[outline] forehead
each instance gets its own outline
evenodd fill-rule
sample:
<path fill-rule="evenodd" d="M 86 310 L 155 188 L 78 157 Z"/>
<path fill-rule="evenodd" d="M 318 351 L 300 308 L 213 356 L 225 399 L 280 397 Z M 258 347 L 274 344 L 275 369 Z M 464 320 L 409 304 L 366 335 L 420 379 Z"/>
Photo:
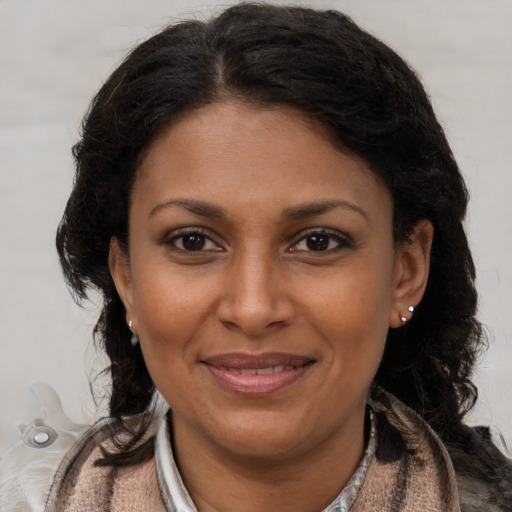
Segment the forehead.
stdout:
<path fill-rule="evenodd" d="M 238 103 L 215 103 L 194 111 L 170 126 L 150 145 L 141 166 L 135 183 L 132 200 L 142 198 L 151 204 L 172 197 L 186 197 L 220 203 L 226 208 L 251 205 L 254 212 L 271 207 L 292 207 L 296 204 L 324 200 L 348 200 L 361 202 L 368 207 L 371 203 L 382 212 L 390 208 L 391 199 L 389 193 L 363 159 L 342 151 L 335 145 L 326 129 L 295 110 L 282 108 L 260 108 Z"/>

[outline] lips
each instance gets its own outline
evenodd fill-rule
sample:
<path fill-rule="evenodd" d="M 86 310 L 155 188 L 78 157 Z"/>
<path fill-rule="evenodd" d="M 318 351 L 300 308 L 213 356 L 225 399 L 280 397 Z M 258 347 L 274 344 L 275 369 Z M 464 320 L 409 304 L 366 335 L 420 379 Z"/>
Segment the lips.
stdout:
<path fill-rule="evenodd" d="M 311 367 L 315 361 L 307 357 L 283 353 L 272 353 L 257 355 L 250 355 L 239 353 L 232 353 L 213 356 L 201 361 L 212 376 L 220 385 L 231 392 L 248 395 L 262 395 L 276 392 L 291 385 L 301 378 Z"/>

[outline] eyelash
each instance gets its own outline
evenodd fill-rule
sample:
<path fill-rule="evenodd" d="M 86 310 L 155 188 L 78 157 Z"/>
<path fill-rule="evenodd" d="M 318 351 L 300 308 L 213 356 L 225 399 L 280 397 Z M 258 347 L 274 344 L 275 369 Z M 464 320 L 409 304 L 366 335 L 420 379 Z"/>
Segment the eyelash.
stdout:
<path fill-rule="evenodd" d="M 192 228 L 185 228 L 176 232 L 170 237 L 167 238 L 163 241 L 164 245 L 172 246 L 176 250 L 188 253 L 196 253 L 216 251 L 221 251 L 222 249 L 212 238 L 211 232 L 199 227 L 194 227 Z M 188 236 L 189 237 L 193 236 L 195 235 L 203 238 L 205 244 L 211 243 L 215 244 L 216 248 L 212 249 L 202 250 L 202 246 L 199 250 L 192 250 L 177 246 L 176 242 L 181 240 L 183 245 L 183 239 Z"/>
<path fill-rule="evenodd" d="M 343 249 L 349 249 L 354 247 L 354 244 L 348 236 L 337 231 L 323 228 L 312 228 L 300 234 L 300 237 L 289 250 L 290 252 L 301 251 L 313 253 L 329 253 L 336 252 Z M 319 250 L 309 248 L 307 249 L 297 249 L 297 246 L 302 242 L 306 240 L 314 236 L 327 237 L 327 242 L 329 246 L 332 240 L 338 244 L 334 247 L 329 247 Z"/>
<path fill-rule="evenodd" d="M 296 241 L 288 251 L 291 252 L 307 252 L 321 254 L 330 253 L 345 249 L 353 248 L 354 244 L 349 237 L 337 231 L 323 228 L 311 228 L 304 232 L 300 233 L 300 238 L 296 238 Z M 166 245 L 171 246 L 176 250 L 188 253 L 198 253 L 222 251 L 222 247 L 211 237 L 211 232 L 199 227 L 184 228 L 162 242 Z M 313 249 L 310 247 L 303 249 L 297 248 L 302 241 L 307 243 L 307 239 L 315 236 L 327 238 L 327 248 Z M 184 248 L 183 241 L 188 235 L 190 237 L 195 235 L 201 237 L 203 245 L 197 250 Z M 210 243 L 215 244 L 216 248 L 203 250 L 204 244 Z M 334 248 L 329 246 L 333 240 L 337 244 Z M 182 247 L 177 246 L 178 240 L 181 240 Z"/>

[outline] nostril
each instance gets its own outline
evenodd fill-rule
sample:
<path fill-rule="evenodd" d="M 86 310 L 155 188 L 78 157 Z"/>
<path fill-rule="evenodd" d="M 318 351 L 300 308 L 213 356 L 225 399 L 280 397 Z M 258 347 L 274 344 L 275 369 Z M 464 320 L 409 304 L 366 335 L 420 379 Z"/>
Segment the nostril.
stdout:
<path fill-rule="evenodd" d="M 268 331 L 280 328 L 289 325 L 294 314 L 280 314 L 275 308 L 265 313 L 252 311 L 253 312 L 228 311 L 219 309 L 217 316 L 218 320 L 222 323 L 225 328 L 241 332 L 247 336 L 253 338 L 260 336 Z"/>
<path fill-rule="evenodd" d="M 260 258 L 255 262 L 252 257 L 252 263 L 245 260 L 240 262 L 236 272 L 230 273 L 229 283 L 225 283 L 224 294 L 220 300 L 216 313 L 219 320 L 226 328 L 235 329 L 251 337 L 257 337 L 271 329 L 272 330 L 288 324 L 292 321 L 295 315 L 294 307 L 285 287 L 280 285 L 281 281 L 269 265 Z"/>

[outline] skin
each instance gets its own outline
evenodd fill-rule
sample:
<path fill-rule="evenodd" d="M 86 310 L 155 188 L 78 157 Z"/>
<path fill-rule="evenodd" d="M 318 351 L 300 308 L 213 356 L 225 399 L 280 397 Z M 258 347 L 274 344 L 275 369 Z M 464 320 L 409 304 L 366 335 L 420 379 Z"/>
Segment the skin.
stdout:
<path fill-rule="evenodd" d="M 172 408 L 175 456 L 185 483 L 199 511 L 323 510 L 341 490 L 357 466 L 364 449 L 364 421 L 367 392 L 381 360 L 388 329 L 401 327 L 400 316 L 410 316 L 407 307 L 419 304 L 427 281 L 432 227 L 427 221 L 419 223 L 409 243 L 394 245 L 392 234 L 392 197 L 362 159 L 336 149 L 323 129 L 295 111 L 278 108 L 259 109 L 238 103 L 214 103 L 189 114 L 164 131 L 150 147 L 138 173 L 131 196 L 128 255 L 113 238 L 109 266 L 133 329 L 139 336 L 144 358 L 155 385 Z M 220 381 L 208 361 L 234 353 L 250 358 L 278 352 L 306 359 L 306 369 L 276 388 L 228 386 L 224 377 L 227 372 L 235 382 L 251 380 L 223 370 Z"/>

